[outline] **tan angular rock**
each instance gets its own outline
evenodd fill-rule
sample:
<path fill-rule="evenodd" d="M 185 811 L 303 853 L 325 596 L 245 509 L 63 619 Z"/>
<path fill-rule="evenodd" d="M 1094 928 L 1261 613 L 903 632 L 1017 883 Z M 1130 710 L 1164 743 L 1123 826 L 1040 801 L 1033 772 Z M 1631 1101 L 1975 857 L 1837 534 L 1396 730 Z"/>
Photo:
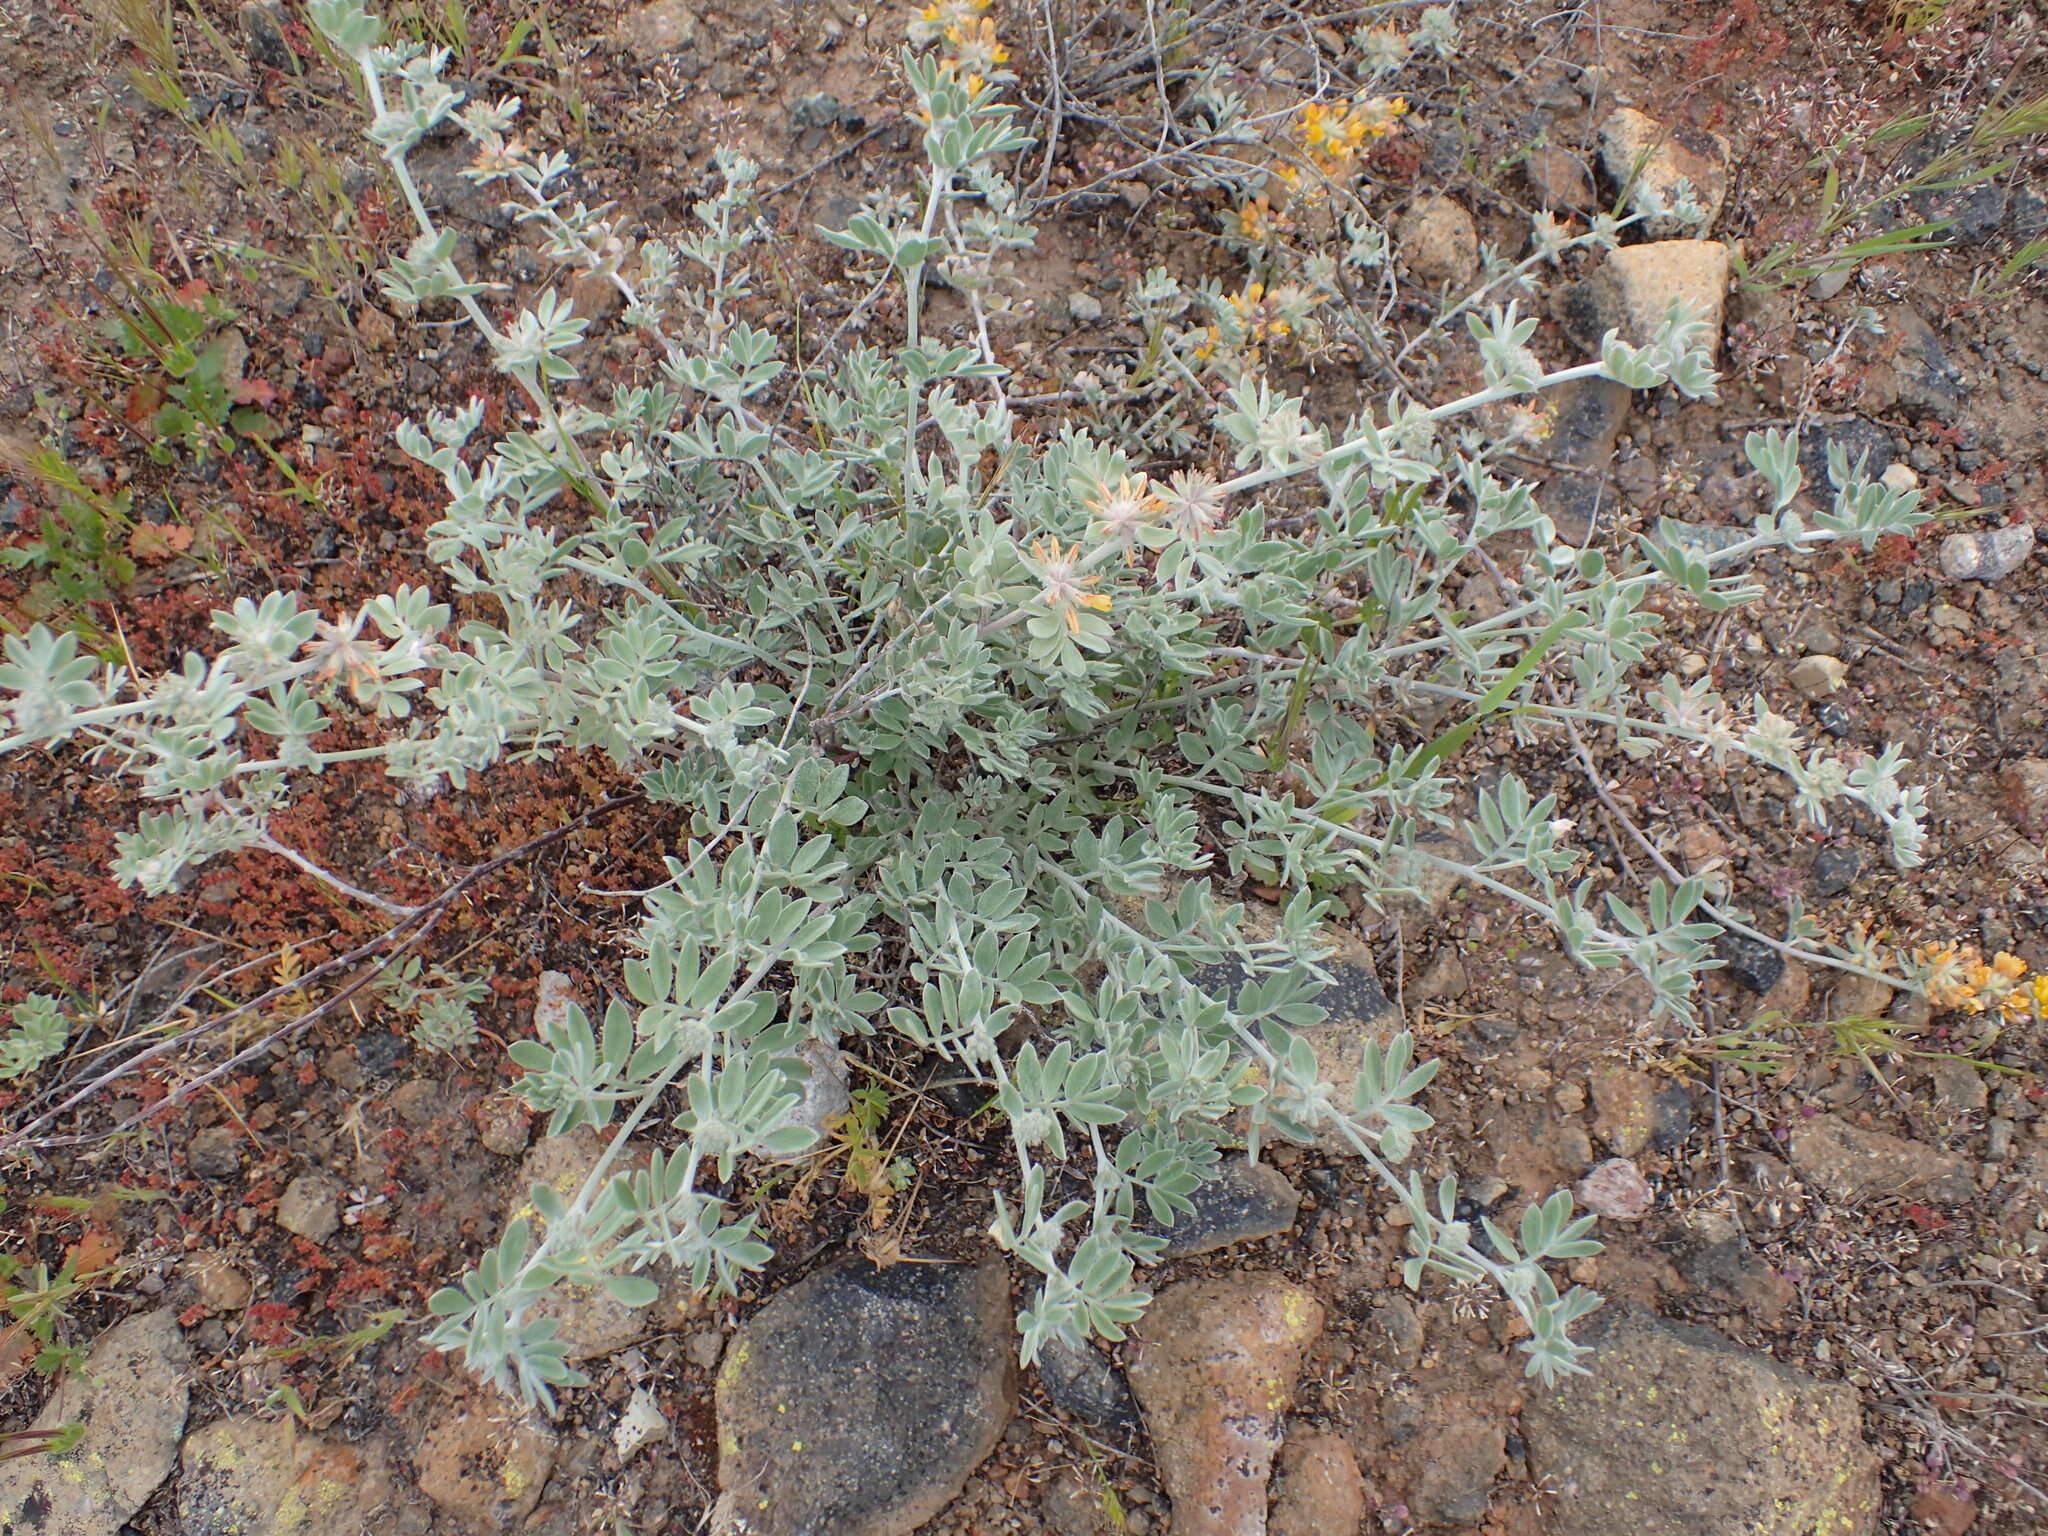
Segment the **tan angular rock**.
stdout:
<path fill-rule="evenodd" d="M 1849 667 L 1839 657 L 1815 654 L 1804 657 L 1790 669 L 1789 678 L 1795 688 L 1805 697 L 1811 700 L 1822 699 L 1840 689 L 1847 680 Z"/>
<path fill-rule="evenodd" d="M 1326 1431 L 1291 1436 L 1280 1452 L 1269 1523 L 1269 1536 L 1357 1536 L 1365 1511 L 1365 1489 L 1355 1456 L 1341 1435 Z"/>
<path fill-rule="evenodd" d="M 1729 145 L 1719 135 L 1682 125 L 1668 125 L 1632 108 L 1619 108 L 1602 123 L 1600 135 L 1601 166 L 1615 186 L 1628 188 L 1628 209 L 1643 216 L 1642 228 L 1652 239 L 1698 237 L 1710 230 L 1726 200 Z M 1705 217 L 1693 220 L 1679 210 L 1690 201 Z"/>
<path fill-rule="evenodd" d="M 188 1436 L 181 1451 L 178 1508 L 182 1536 L 370 1536 L 380 1530 L 380 1515 L 390 1507 L 392 1492 L 388 1462 L 379 1446 L 338 1444 L 304 1432 L 290 1418 L 270 1421 L 244 1416 L 218 1420 Z"/>
<path fill-rule="evenodd" d="M 557 1338 L 567 1345 L 567 1359 L 573 1362 L 611 1354 L 660 1326 L 661 1300 L 646 1308 L 626 1307 L 601 1286 L 561 1282 L 529 1309 L 529 1317 L 554 1319 L 558 1327 Z M 522 1216 L 531 1222 L 537 1238 L 546 1225 L 532 1204 L 530 1191 L 534 1185 L 546 1185 L 572 1201 L 605 1152 L 606 1142 L 592 1127 L 582 1126 L 562 1136 L 544 1138 L 534 1144 L 521 1165 L 515 1191 L 506 1211 L 505 1225 Z M 610 1165 L 608 1174 L 638 1169 L 647 1165 L 652 1149 L 644 1144 L 626 1148 Z"/>
<path fill-rule="evenodd" d="M 498 1155 L 512 1157 L 522 1155 L 530 1144 L 535 1116 L 512 1094 L 493 1096 L 479 1105 L 477 1113 L 479 1139 L 486 1150 Z"/>
<path fill-rule="evenodd" d="M 248 1275 L 219 1253 L 196 1255 L 180 1267 L 189 1278 L 200 1301 L 210 1312 L 220 1313 L 240 1310 L 248 1305 L 253 1295 L 253 1285 Z"/>
<path fill-rule="evenodd" d="M 277 1222 L 287 1231 L 316 1244 L 323 1244 L 335 1235 L 340 1225 L 339 1186 L 324 1175 L 308 1173 L 294 1178 L 286 1187 L 277 1208 Z"/>
<path fill-rule="evenodd" d="M 1594 1108 L 1593 1133 L 1616 1157 L 1631 1158 L 1646 1150 L 1656 1129 L 1658 1082 L 1647 1073 L 1623 1068 L 1609 1068 L 1594 1073 L 1591 1082 Z"/>
<path fill-rule="evenodd" d="M 1275 1274 L 1242 1273 L 1225 1277 L 1181 1281 L 1159 1294 L 1137 1326 L 1129 1352 L 1129 1375 L 1150 1434 L 1161 1478 L 1173 1506 L 1172 1536 L 1263 1536 L 1267 1529 L 1267 1486 L 1306 1351 L 1323 1329 L 1324 1310 L 1312 1295 Z"/>
<path fill-rule="evenodd" d="M 1701 340 L 1711 356 L 1719 353 L 1730 269 L 1728 248 L 1719 242 L 1703 240 L 1668 240 L 1622 247 L 1608 253 L 1597 283 L 1610 291 L 1611 299 L 1603 304 L 1624 339 L 1639 346 L 1650 342 L 1663 324 L 1674 301 L 1682 305 L 1686 313 L 1707 323 Z"/>
<path fill-rule="evenodd" d="M 1449 286 L 1455 288 L 1470 283 L 1479 271 L 1479 242 L 1475 223 L 1465 208 L 1449 196 L 1431 195 L 1415 201 L 1395 226 L 1395 244 L 1401 260 L 1415 281 L 1431 287 Z"/>
<path fill-rule="evenodd" d="M 652 63 L 671 53 L 694 47 L 699 39 L 701 0 L 656 0 L 621 20 L 612 31 L 610 40 L 622 47 L 640 63 Z"/>
<path fill-rule="evenodd" d="M 557 1437 L 545 1424 L 525 1414 L 507 1398 L 481 1390 L 464 1402 L 441 1411 L 415 1457 L 420 1490 L 457 1521 L 482 1530 L 509 1530 L 533 1511 L 553 1470 L 557 1452 Z"/>
<path fill-rule="evenodd" d="M 1922 1143 L 1858 1127 L 1838 1117 L 1823 1114 L 1795 1125 L 1789 1142 L 1790 1162 L 1801 1177 L 1838 1199 L 1856 1201 L 1902 1196 L 1948 1203 L 1968 1201 L 1975 1191 L 1967 1159 Z"/>
<path fill-rule="evenodd" d="M 1641 1219 L 1654 1205 L 1654 1191 L 1632 1161 L 1626 1158 L 1613 1158 L 1598 1164 L 1573 1187 L 1574 1198 L 1583 1209 L 1608 1220 L 1631 1222 Z"/>
<path fill-rule="evenodd" d="M 1552 212 L 1589 212 L 1596 206 L 1596 194 L 1586 166 L 1578 156 L 1559 146 L 1547 145 L 1532 150 L 1524 164 L 1524 173 L 1539 208 Z"/>
<path fill-rule="evenodd" d="M 188 1348 L 171 1309 L 162 1308 L 125 1319 L 101 1336 L 92 1347 L 82 1375 L 63 1377 L 30 1429 L 49 1432 L 69 1423 L 83 1424 L 83 1437 L 62 1455 L 32 1454 L 0 1462 L 0 1531 L 28 1536 L 111 1536 L 149 1499 L 174 1466 L 189 1402 Z"/>
<path fill-rule="evenodd" d="M 1636 1307 L 1610 1303 L 1577 1331 L 1595 1352 L 1584 1362 L 1591 1371 L 1531 1392 L 1521 1418 L 1530 1471 L 1546 1489 L 1545 1528 L 1556 1536 L 1690 1536 L 1738 1532 L 1758 1536 L 1869 1536 L 1879 1508 L 1878 1457 L 1862 1439 L 1860 1403 L 1853 1388 L 1815 1380 L 1702 1327 L 1670 1324 Z"/>

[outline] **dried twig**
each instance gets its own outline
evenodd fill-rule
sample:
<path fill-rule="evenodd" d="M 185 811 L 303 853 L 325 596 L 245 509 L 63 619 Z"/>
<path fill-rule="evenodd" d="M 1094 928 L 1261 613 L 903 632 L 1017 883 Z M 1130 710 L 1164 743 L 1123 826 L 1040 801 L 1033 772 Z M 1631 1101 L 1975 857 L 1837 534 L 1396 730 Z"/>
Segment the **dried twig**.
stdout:
<path fill-rule="evenodd" d="M 114 1137 L 179 1104 L 237 1067 L 267 1052 L 274 1043 L 303 1029 L 355 996 L 395 961 L 424 941 L 457 900 L 485 880 L 624 806 L 642 802 L 638 793 L 609 798 L 567 823 L 471 869 L 434 899 L 421 904 L 378 935 L 245 1003 L 170 1036 L 91 1078 L 28 1122 L 0 1136 L 0 1153 L 92 1144 Z M 375 962 L 326 1000 L 306 1009 L 206 1073 L 105 1131 L 38 1137 L 37 1132 L 105 1090 L 182 1047 L 304 989 L 312 983 L 363 964 L 375 957 Z"/>

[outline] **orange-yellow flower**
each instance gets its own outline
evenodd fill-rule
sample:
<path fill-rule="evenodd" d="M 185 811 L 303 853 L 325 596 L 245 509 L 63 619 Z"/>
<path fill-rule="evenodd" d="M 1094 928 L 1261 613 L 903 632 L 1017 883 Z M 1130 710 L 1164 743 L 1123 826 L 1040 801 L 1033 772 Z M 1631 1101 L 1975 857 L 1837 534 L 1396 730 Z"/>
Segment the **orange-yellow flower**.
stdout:
<path fill-rule="evenodd" d="M 1262 243 L 1271 237 L 1275 229 L 1275 216 L 1268 196 L 1262 193 L 1240 208 L 1235 215 L 1239 234 L 1249 240 Z"/>
<path fill-rule="evenodd" d="M 1341 117 L 1323 102 L 1309 102 L 1301 110 L 1299 130 L 1304 147 L 1314 154 L 1330 154 L 1339 141 Z"/>
<path fill-rule="evenodd" d="M 1316 101 L 1302 106 L 1297 132 L 1308 155 L 1327 173 L 1349 166 L 1366 140 L 1385 138 L 1398 130 L 1400 118 L 1408 111 L 1406 99 L 1398 97 L 1360 98 L 1339 107 Z"/>
<path fill-rule="evenodd" d="M 1279 339 L 1290 335 L 1292 327 L 1279 308 L 1277 293 L 1269 296 L 1264 283 L 1253 281 L 1238 293 L 1228 297 L 1228 302 L 1242 325 L 1246 341 L 1255 344 L 1268 339 Z"/>
<path fill-rule="evenodd" d="M 988 8 L 990 0 L 931 0 L 918 14 L 910 29 L 911 40 L 920 43 L 931 42 L 956 30 L 971 26 L 976 17 Z"/>
<path fill-rule="evenodd" d="M 1010 52 L 998 39 L 994 19 L 982 17 L 977 20 L 948 26 L 944 34 L 946 41 L 952 44 L 957 57 L 972 70 L 979 72 L 993 71 L 1009 60 Z"/>
<path fill-rule="evenodd" d="M 1140 529 L 1157 519 L 1164 510 L 1164 501 L 1150 489 L 1149 477 L 1141 473 L 1135 476 L 1123 475 L 1115 486 L 1102 485 L 1084 505 L 1095 519 L 1094 529 L 1098 536 L 1125 547 L 1128 558 L 1133 558 Z"/>
<path fill-rule="evenodd" d="M 1939 1008 L 1965 1008 L 1975 999 L 1976 989 L 1968 974 L 1978 958 L 1975 949 L 1964 949 L 1952 944 L 1924 947 L 1917 951 L 1916 958 L 1925 971 L 1924 984 L 1929 1002 Z"/>
<path fill-rule="evenodd" d="M 1099 578 L 1095 574 L 1081 572 L 1081 553 L 1079 544 L 1064 550 L 1057 539 L 1032 542 L 1031 551 L 1045 583 L 1039 598 L 1061 618 L 1070 632 L 1078 634 L 1081 629 L 1080 610 L 1084 608 L 1105 613 L 1112 606 L 1109 595 L 1087 591 Z"/>
<path fill-rule="evenodd" d="M 2048 974 L 2037 974 L 2029 985 L 2023 992 L 2017 990 L 2014 997 L 2024 997 L 2034 1016 L 2048 1020 Z"/>

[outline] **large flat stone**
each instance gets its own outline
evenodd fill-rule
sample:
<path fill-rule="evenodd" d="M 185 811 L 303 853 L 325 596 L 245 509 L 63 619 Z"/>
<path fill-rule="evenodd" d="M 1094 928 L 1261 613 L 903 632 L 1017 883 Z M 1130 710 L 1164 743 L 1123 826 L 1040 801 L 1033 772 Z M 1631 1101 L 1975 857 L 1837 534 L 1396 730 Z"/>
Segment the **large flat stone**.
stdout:
<path fill-rule="evenodd" d="M 1014 1408 L 1017 1373 L 1008 1277 L 1003 1263 L 992 1258 L 975 1267 L 905 1263 L 884 1269 L 851 1258 L 801 1280 L 754 1314 L 729 1347 L 717 1383 L 720 1494 L 712 1529 L 730 1536 L 905 1536 L 940 1512 L 996 1444 Z"/>
<path fill-rule="evenodd" d="M 1835 1116 L 1818 1116 L 1795 1125 L 1789 1146 L 1791 1164 L 1800 1174 L 1837 1199 L 1859 1202 L 1890 1197 L 1907 1197 L 1950 1203 L 1968 1202 L 1976 1191 L 1967 1159 L 1931 1146 L 1863 1128 Z"/>
<path fill-rule="evenodd" d="M 1878 1458 L 1862 1438 L 1860 1402 L 1853 1388 L 1815 1380 L 1705 1328 L 1667 1323 L 1640 1308 L 1608 1306 L 1581 1328 L 1581 1341 L 1594 1346 L 1589 1372 L 1532 1393 L 1521 1420 L 1531 1473 L 1546 1487 L 1552 1536 L 1866 1536 L 1873 1529 L 1879 1505 Z"/>
<path fill-rule="evenodd" d="M 170 1308 L 129 1317 L 102 1335 L 91 1349 L 82 1375 L 62 1377 L 31 1430 L 52 1430 L 73 1422 L 84 1425 L 83 1437 L 63 1455 L 32 1454 L 0 1462 L 0 1536 L 112 1536 L 148 1500 L 174 1467 L 189 1402 L 188 1349 Z"/>

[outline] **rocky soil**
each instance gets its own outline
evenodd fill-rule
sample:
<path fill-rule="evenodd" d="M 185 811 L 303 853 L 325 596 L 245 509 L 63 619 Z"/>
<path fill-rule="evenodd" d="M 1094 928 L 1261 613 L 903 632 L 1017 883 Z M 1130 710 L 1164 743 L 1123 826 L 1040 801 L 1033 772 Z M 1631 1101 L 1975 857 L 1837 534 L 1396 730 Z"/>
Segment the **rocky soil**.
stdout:
<path fill-rule="evenodd" d="M 0 1461 L 0 1530 L 63 1536 L 934 1532 L 1829 1536 L 1881 1531 L 2014 1536 L 2048 1527 L 2048 1112 L 2042 1035 L 1731 939 L 1699 1030 L 1651 1020 L 1638 988 L 1578 970 L 1517 914 L 1462 888 L 1348 926 L 1321 1059 L 1340 1078 L 1364 1034 L 1405 1022 L 1443 1059 L 1424 1174 L 1460 1173 L 1467 1208 L 1503 1220 L 1560 1186 L 1598 1213 L 1605 1252 L 1572 1268 L 1610 1299 L 1585 1328 L 1592 1372 L 1552 1389 L 1521 1377 L 1514 1314 L 1487 1293 L 1400 1285 L 1401 1213 L 1349 1158 L 1286 1144 L 1239 1163 L 1171 1233 L 1154 1305 L 1130 1340 L 1014 1362 L 1014 1318 L 1030 1284 L 990 1255 L 985 1235 L 1004 1157 L 975 1108 L 894 1058 L 820 1060 L 811 1115 L 826 1120 L 871 1067 L 902 1085 L 881 1135 L 917 1158 L 916 1193 L 883 1215 L 847 1165 L 753 1169 L 742 1181 L 779 1250 L 757 1289 L 713 1307 L 674 1285 L 642 1312 L 572 1292 L 558 1318 L 594 1382 L 550 1417 L 516 1407 L 419 1342 L 425 1296 L 528 1207 L 531 1185 L 575 1182 L 600 1153 L 593 1134 L 544 1138 L 512 1095 L 502 1044 L 616 973 L 617 892 L 661 878 L 650 829 L 606 824 L 479 889 L 446 940 L 495 977 L 487 1042 L 458 1060 L 419 1050 L 375 1004 L 336 1012 L 135 1136 L 13 1158 L 0 1237 L 21 1262 L 90 1275 L 57 1330 L 84 1367 L 51 1385 L 11 1334 L 0 1352 L 7 1428 L 84 1427 L 75 1447 Z M 1899 217 L 1952 218 L 1951 246 L 1766 286 L 1739 280 L 1783 242 L 1813 239 L 1820 147 L 1907 112 L 1951 136 L 1979 118 L 1992 79 L 2041 93 L 2040 24 L 2024 5 L 1962 0 L 1909 40 L 1870 4 L 1643 0 L 1556 7 L 1462 4 L 1463 53 L 1417 74 L 1401 154 L 1373 168 L 1368 196 L 1394 241 L 1384 323 L 1415 336 L 1495 246 L 1518 254 L 1534 211 L 1573 220 L 1632 199 L 1652 215 L 1619 251 L 1534 276 L 1546 356 L 1576 355 L 1609 326 L 1640 332 L 1680 296 L 1712 317 L 1723 395 L 1712 405 L 1578 386 L 1522 465 L 1568 538 L 1607 545 L 1670 518 L 1699 549 L 1727 545 L 1765 504 L 1739 445 L 1754 427 L 1801 425 L 1809 483 L 1825 486 L 1828 443 L 1927 496 L 1944 521 L 1870 552 L 1755 561 L 1764 601 L 1729 618 L 1674 610 L 1652 666 L 1767 697 L 1809 733 L 1866 753 L 1902 742 L 1935 807 L 1929 864 L 1896 872 L 1867 825 L 1808 828 L 1774 785 L 1687 760 L 1535 763 L 1599 858 L 1639 876 L 1672 859 L 1775 932 L 1796 902 L 1834 940 L 2003 952 L 2048 972 L 2048 561 L 2048 304 L 2038 275 L 1991 279 L 2048 221 L 2038 138 L 1992 181 L 1922 194 Z M 0 543 L 26 544 L 53 498 L 17 461 L 44 440 L 134 500 L 134 573 L 97 615 L 152 667 L 197 641 L 210 608 L 289 578 L 327 605 L 423 575 L 429 491 L 388 443 L 401 415 L 498 387 L 471 354 L 382 307 L 368 278 L 399 226 L 295 7 L 201 5 L 212 32 L 178 21 L 182 76 L 226 150 L 209 154 L 143 90 L 120 14 L 0 5 L 0 402 Z M 597 188 L 651 228 L 676 226 L 726 143 L 765 162 L 772 324 L 828 334 L 860 297 L 814 231 L 876 185 L 909 185 L 913 138 L 887 64 L 904 17 L 835 0 L 570 5 L 498 63 L 510 22 L 479 12 L 461 66 L 529 91 L 532 132 L 572 147 Z M 80 1062 L 131 1028 L 301 976 L 353 940 L 311 885 L 251 854 L 192 892 L 144 903 L 104 878 L 109 831 L 134 810 L 78 763 L 0 764 L 1 1002 L 59 982 L 109 1005 Z M 1080 101 L 1088 63 L 1145 8 L 996 5 L 1042 135 L 1052 130 L 1048 19 L 1070 89 L 1042 177 L 1046 232 L 1005 347 L 1033 389 L 1130 354 L 1124 299 L 1148 266 L 1241 279 L 1210 238 L 1225 205 L 1146 162 L 1143 92 Z M 92 339 L 111 301 L 94 219 L 149 232 L 151 261 L 231 305 L 237 376 L 281 424 L 276 445 L 322 493 L 294 498 L 265 460 L 154 463 Z M 343 770 L 299 818 L 305 846 L 430 887 L 600 798 L 607 770 L 575 760 L 510 770 L 490 789 L 419 807 Z M 1293 101 L 1355 61 L 1356 11 L 1323 5 L 1203 36 L 1247 94 Z M 528 294 L 552 278 L 541 255 L 462 179 L 452 151 L 426 167 L 486 276 Z M 112 1089 L 65 1130 L 103 1131 L 248 1043 L 240 1033 Z M 1294 384 L 1340 415 L 1359 393 L 1360 359 L 1303 363 Z M 1411 363 L 1418 390 L 1456 385 L 1470 359 L 1430 344 Z M 0 569 L 0 613 L 25 616 L 32 573 Z M 44 1107 L 14 1084 L 0 1102 L 10 1127 Z M 627 368 L 631 348 L 604 331 L 597 366 Z M 1701 202 L 1705 225 L 1661 213 L 1681 192 Z"/>

